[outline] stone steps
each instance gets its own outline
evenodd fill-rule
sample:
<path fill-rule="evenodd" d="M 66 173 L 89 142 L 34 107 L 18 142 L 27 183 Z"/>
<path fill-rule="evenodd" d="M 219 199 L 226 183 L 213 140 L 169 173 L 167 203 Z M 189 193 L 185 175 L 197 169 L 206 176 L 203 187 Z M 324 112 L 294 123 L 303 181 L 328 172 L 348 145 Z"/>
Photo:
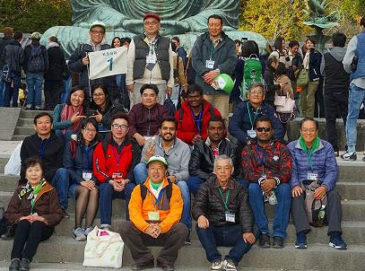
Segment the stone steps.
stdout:
<path fill-rule="evenodd" d="M 365 246 L 361 245 L 351 245 L 346 251 L 338 251 L 323 244 L 314 243 L 310 243 L 308 249 L 304 250 L 298 250 L 294 248 L 292 244 L 288 244 L 282 249 L 275 249 L 271 248 L 265 249 L 260 248 L 256 245 L 244 256 L 240 264 L 241 267 L 247 267 L 281 269 L 312 270 L 361 270 L 365 263 Z M 85 242 L 78 242 L 69 237 L 52 236 L 51 239 L 40 244 L 39 248 L 34 260 L 36 262 L 56 263 L 69 262 L 78 263 L 82 262 Z M 191 246 L 184 246 L 179 252 L 179 256 L 176 262 L 176 268 L 190 268 L 199 267 L 207 270 L 210 265 L 206 259 L 204 251 L 199 242 L 200 241 L 193 241 Z M 8 260 L 10 256 L 10 252 L 9 248 L 12 244 L 12 240 L 1 241 L 0 254 L 0 260 Z M 123 258 L 123 266 L 131 266 L 133 263 L 129 249 L 125 247 Z M 151 247 L 152 254 L 156 256 L 161 248 L 155 247 Z M 218 248 L 222 255 L 228 254 L 229 248 Z"/>

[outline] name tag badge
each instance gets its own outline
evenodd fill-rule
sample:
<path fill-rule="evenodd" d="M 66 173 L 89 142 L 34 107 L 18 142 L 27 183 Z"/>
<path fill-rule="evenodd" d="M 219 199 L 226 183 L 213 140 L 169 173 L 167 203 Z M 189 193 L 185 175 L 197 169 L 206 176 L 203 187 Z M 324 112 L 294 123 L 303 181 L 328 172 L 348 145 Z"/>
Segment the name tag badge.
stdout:
<path fill-rule="evenodd" d="M 206 68 L 211 69 L 215 68 L 214 67 L 215 61 L 211 60 L 206 60 Z"/>
<path fill-rule="evenodd" d="M 90 171 L 83 171 L 82 174 L 82 178 L 86 181 L 88 181 L 92 179 L 92 172 Z"/>
<path fill-rule="evenodd" d="M 146 59 L 146 63 L 149 64 L 155 64 L 156 62 L 156 56 L 154 55 L 147 55 Z"/>
<path fill-rule="evenodd" d="M 249 137 L 254 139 L 255 137 L 256 139 L 256 131 L 252 129 L 251 129 L 247 131 L 247 133 Z"/>
<path fill-rule="evenodd" d="M 157 221 L 161 220 L 159 218 L 159 212 L 155 211 L 149 211 L 148 214 L 148 220 L 153 221 Z"/>
<path fill-rule="evenodd" d="M 318 175 L 317 173 L 307 172 L 307 180 L 316 181 L 317 181 L 319 176 Z"/>
<path fill-rule="evenodd" d="M 226 222 L 236 223 L 235 222 L 235 214 L 227 211 L 225 212 Z"/>

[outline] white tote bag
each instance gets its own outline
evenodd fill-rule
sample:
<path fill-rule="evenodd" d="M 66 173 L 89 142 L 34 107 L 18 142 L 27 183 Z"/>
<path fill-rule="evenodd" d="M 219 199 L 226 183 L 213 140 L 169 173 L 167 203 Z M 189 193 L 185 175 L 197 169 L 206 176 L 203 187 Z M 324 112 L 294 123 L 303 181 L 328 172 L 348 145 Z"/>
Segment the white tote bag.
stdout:
<path fill-rule="evenodd" d="M 119 233 L 114 232 L 100 229 L 96 226 L 87 236 L 87 241 L 84 252 L 84 257 L 83 266 L 104 267 L 121 268 L 122 264 L 122 260 L 124 247 L 124 243 Z"/>
<path fill-rule="evenodd" d="M 5 166 L 4 169 L 4 174 L 7 175 L 11 175 L 18 176 L 20 175 L 21 167 L 21 159 L 20 155 L 22 143 L 22 140 L 16 147 L 12 153 L 9 160 Z"/>

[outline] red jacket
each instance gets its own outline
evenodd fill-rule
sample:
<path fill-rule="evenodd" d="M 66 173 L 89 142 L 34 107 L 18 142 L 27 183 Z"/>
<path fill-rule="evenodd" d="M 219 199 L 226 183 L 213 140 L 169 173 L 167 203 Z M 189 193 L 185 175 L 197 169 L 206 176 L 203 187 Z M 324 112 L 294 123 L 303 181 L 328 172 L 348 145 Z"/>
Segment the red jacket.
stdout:
<path fill-rule="evenodd" d="M 135 143 L 126 138 L 122 144 L 122 148 L 120 154 L 115 142 L 108 137 L 105 141 L 99 143 L 96 147 L 93 156 L 93 169 L 94 175 L 99 183 L 109 182 L 112 177 L 113 173 L 122 173 L 124 179 L 128 179 L 132 182 L 134 182 L 134 178 L 133 171 L 134 167 L 139 163 L 141 158 L 140 154 L 140 150 L 139 146 Z"/>
<path fill-rule="evenodd" d="M 193 114 L 191 109 L 187 101 L 183 101 L 181 108 L 175 113 L 175 118 L 178 124 L 177 129 L 177 137 L 179 138 L 189 145 L 193 145 L 192 140 L 195 135 L 199 134 L 198 128 L 192 114 Z M 220 112 L 215 108 L 207 101 L 203 98 L 203 106 L 202 119 L 201 130 L 200 135 L 204 141 L 207 137 L 207 131 L 208 123 L 213 112 L 216 117 L 221 117 Z M 181 114 L 181 110 L 184 112 Z"/>

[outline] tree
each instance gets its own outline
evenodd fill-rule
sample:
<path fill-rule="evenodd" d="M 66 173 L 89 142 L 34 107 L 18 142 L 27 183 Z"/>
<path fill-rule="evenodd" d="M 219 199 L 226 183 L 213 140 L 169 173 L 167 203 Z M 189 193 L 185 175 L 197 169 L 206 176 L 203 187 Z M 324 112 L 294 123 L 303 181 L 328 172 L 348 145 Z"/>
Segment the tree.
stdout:
<path fill-rule="evenodd" d="M 70 1 L 66 0 L 0 0 L 0 32 L 4 26 L 11 26 L 16 30 L 30 33 L 35 31 L 42 32 L 55 25 L 70 25 L 71 23 L 72 11 Z"/>
<path fill-rule="evenodd" d="M 279 1 L 275 0 L 241 0 L 243 11 L 241 15 L 240 29 L 256 32 L 261 34 L 270 40 L 274 39 L 279 36 L 283 36 L 287 40 L 296 39 L 300 39 L 304 36 L 312 31 L 311 29 L 303 24 L 305 17 L 303 10 L 305 7 L 305 1 L 299 0 L 283 0 Z"/>

